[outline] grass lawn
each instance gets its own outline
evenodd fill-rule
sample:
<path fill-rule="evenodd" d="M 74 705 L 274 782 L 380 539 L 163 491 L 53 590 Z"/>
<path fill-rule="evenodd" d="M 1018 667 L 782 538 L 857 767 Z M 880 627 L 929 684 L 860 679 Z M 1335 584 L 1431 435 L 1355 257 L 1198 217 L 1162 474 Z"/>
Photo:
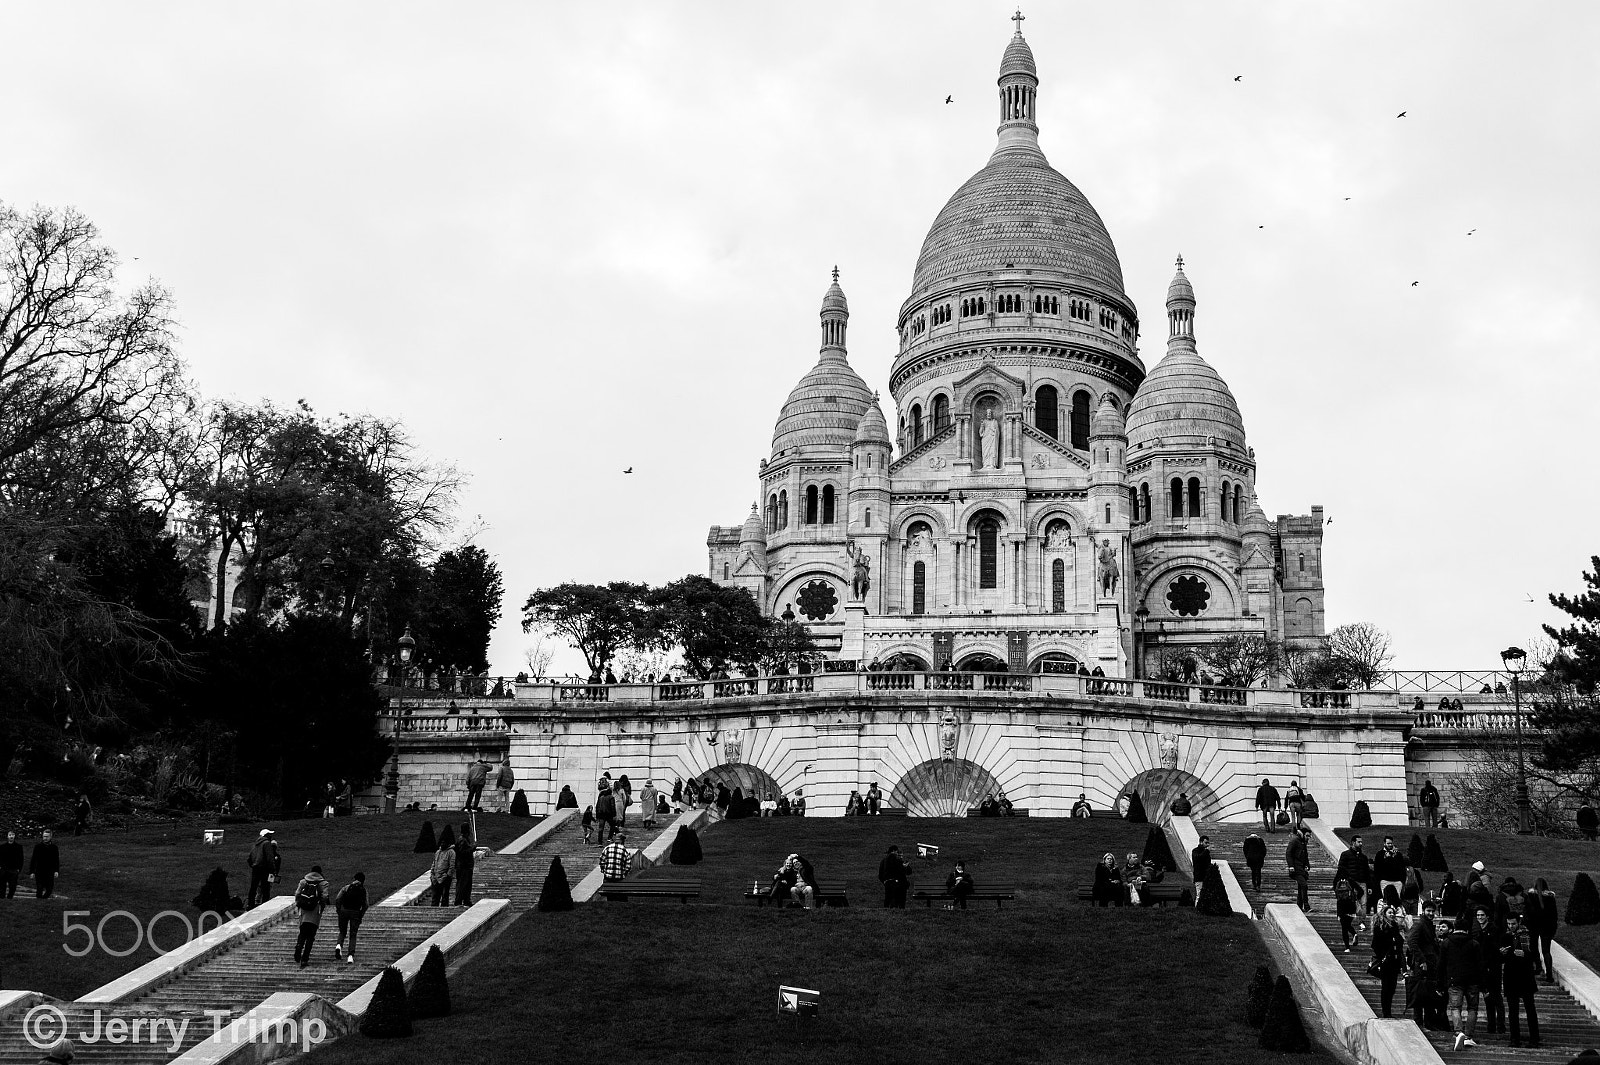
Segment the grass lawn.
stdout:
<path fill-rule="evenodd" d="M 1147 828 L 1114 820 L 789 819 L 728 822 L 703 835 L 705 862 L 646 874 L 699 878 L 705 891 L 698 902 L 591 903 L 565 914 L 528 913 L 452 978 L 452 1017 L 418 1023 L 410 1040 L 379 1041 L 353 1036 L 312 1052 L 311 1065 L 373 1065 L 413 1061 L 493 1061 L 512 1048 L 537 1046 L 539 1060 L 584 1061 L 619 1055 L 655 1064 L 753 1061 L 775 1065 L 891 1065 L 939 1060 L 975 1065 L 1024 1062 L 1215 1063 L 1242 1065 L 1286 1060 L 1258 1049 L 1258 1032 L 1242 1022 L 1243 994 L 1256 965 L 1268 963 L 1266 951 L 1244 917 L 1205 918 L 1188 909 L 1097 909 L 1076 902 L 1072 893 L 1103 851 L 1141 850 Z M 941 881 L 952 857 L 972 859 L 977 881 L 1016 880 L 1020 897 L 999 911 L 989 902 L 966 911 L 882 909 L 876 862 L 891 841 L 912 852 L 917 841 L 940 844 L 943 858 L 919 882 Z M 758 874 L 765 880 L 786 854 L 797 850 L 812 860 L 821 879 L 846 879 L 853 903 L 846 909 L 760 909 L 738 897 Z M 800 1040 L 775 1012 L 780 982 L 821 992 L 821 1016 Z"/>
<path fill-rule="evenodd" d="M 1531 888 L 1536 878 L 1544 877 L 1558 897 L 1563 918 L 1573 881 L 1577 872 L 1586 872 L 1600 884 L 1600 844 L 1579 840 L 1525 836 L 1478 829 L 1433 830 L 1452 872 L 1463 882 L 1474 861 L 1484 861 L 1492 888 L 1497 890 L 1504 877 L 1513 876 L 1526 888 Z M 1573 927 L 1562 922 L 1555 939 L 1592 967 L 1600 970 L 1600 925 Z M 1413 832 L 1426 840 L 1428 831 L 1409 826 L 1375 826 L 1362 830 L 1339 829 L 1338 834 L 1346 840 L 1357 833 L 1363 836 L 1364 850 L 1371 856 L 1384 835 L 1392 835 L 1402 852 L 1407 848 Z M 1441 874 L 1423 874 L 1428 887 L 1436 889 Z"/>
<path fill-rule="evenodd" d="M 228 825 L 223 845 L 203 846 L 200 836 L 207 823 L 197 818 L 183 826 L 59 837 L 63 869 L 52 900 L 37 901 L 25 872 L 15 900 L 0 900 L 0 987 L 39 991 L 62 998 L 75 998 L 157 956 L 147 941 L 126 957 L 116 958 L 98 948 L 77 959 L 64 950 L 63 922 L 65 911 L 90 911 L 71 920 L 96 926 L 104 915 L 119 910 L 133 914 L 146 929 L 152 916 L 170 909 L 194 920 L 198 914 L 190 904 L 210 871 L 220 864 L 229 874 L 230 890 L 244 898 L 248 893 L 247 853 L 260 827 L 274 827 L 283 855 L 283 871 L 277 893 L 287 893 L 313 864 L 320 864 L 328 880 L 341 887 L 355 871 L 364 871 L 374 902 L 424 872 L 429 859 L 412 851 L 425 813 Z M 478 819 L 483 844 L 498 848 L 534 826 L 534 820 L 489 814 Z M 124 951 L 136 941 L 132 921 L 120 916 L 105 922 L 104 941 L 112 950 Z M 186 939 L 183 922 L 169 916 L 156 924 L 155 937 L 164 950 L 174 949 Z M 76 931 L 69 940 L 74 950 L 82 949 L 84 934 Z M 434 828 L 441 830 L 445 821 L 434 813 Z M 24 840 L 29 854 L 34 840 Z"/>

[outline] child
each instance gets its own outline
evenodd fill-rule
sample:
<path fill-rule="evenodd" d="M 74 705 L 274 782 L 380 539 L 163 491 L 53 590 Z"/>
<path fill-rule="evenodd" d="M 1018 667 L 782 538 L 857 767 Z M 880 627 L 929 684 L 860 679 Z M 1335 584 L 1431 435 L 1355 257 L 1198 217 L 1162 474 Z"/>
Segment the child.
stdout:
<path fill-rule="evenodd" d="M 583 839 L 586 844 L 591 842 L 591 834 L 594 823 L 594 817 L 593 806 L 591 805 L 584 810 L 581 819 L 581 824 L 583 835 Z"/>
<path fill-rule="evenodd" d="M 1344 944 L 1344 952 L 1348 954 L 1359 941 L 1359 936 L 1354 923 L 1356 911 L 1357 897 L 1348 879 L 1342 878 L 1335 883 L 1336 909 Z"/>

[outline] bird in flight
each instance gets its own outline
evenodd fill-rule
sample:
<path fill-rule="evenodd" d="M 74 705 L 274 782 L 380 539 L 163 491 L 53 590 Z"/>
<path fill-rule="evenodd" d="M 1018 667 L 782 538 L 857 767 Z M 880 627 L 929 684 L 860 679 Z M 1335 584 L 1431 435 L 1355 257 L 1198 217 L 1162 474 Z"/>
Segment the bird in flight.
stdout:
<path fill-rule="evenodd" d="M 1411 287 L 1415 287 L 1419 286 L 1420 282 L 1418 281 L 1414 281 L 1412 282 L 1411 283 Z"/>
<path fill-rule="evenodd" d="M 631 474 L 634 472 L 633 467 L 630 466 L 622 472 L 625 474 Z"/>
<path fill-rule="evenodd" d="M 1476 231 L 1475 227 L 1474 229 L 1468 231 L 1467 235 L 1469 236 L 1473 235 Z"/>
<path fill-rule="evenodd" d="M 947 95 L 945 102 L 947 105 L 953 102 L 953 96 Z"/>
<path fill-rule="evenodd" d="M 1258 229 L 1264 229 L 1264 225 L 1258 225 Z"/>
<path fill-rule="evenodd" d="M 1402 111 L 1395 117 L 1400 118 L 1407 117 L 1407 111 Z"/>
<path fill-rule="evenodd" d="M 1347 196 L 1343 198 L 1345 199 L 1343 200 L 1347 201 L 1351 200 L 1351 197 Z"/>
<path fill-rule="evenodd" d="M 1233 77 L 1233 81 L 1238 82 L 1242 82 L 1242 75 Z"/>

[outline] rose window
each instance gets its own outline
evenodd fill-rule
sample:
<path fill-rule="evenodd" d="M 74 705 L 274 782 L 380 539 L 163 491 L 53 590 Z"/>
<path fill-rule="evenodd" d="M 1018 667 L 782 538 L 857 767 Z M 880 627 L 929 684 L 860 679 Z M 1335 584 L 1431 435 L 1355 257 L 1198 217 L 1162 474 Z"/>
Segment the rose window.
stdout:
<path fill-rule="evenodd" d="M 822 621 L 833 614 L 838 604 L 838 595 L 832 584 L 820 579 L 807 582 L 800 590 L 796 600 L 801 613 L 808 621 Z"/>
<path fill-rule="evenodd" d="M 1169 584 L 1166 596 L 1167 602 L 1171 610 L 1180 617 L 1193 617 L 1201 614 L 1206 610 L 1210 596 L 1208 586 L 1204 579 L 1196 575 L 1184 575 L 1175 579 Z"/>

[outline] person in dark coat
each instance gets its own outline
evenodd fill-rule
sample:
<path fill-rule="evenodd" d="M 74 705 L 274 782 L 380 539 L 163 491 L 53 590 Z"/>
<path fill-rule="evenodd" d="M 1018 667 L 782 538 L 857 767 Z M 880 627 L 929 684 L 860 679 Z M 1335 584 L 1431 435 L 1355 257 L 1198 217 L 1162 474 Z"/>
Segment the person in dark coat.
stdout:
<path fill-rule="evenodd" d="M 350 883 L 340 890 L 334 899 L 338 928 L 338 942 L 335 947 L 335 958 L 343 954 L 347 965 L 355 964 L 354 952 L 358 931 L 369 907 L 364 873 L 357 872 Z"/>
<path fill-rule="evenodd" d="M 1124 884 L 1114 854 L 1107 852 L 1095 867 L 1091 898 L 1093 903 L 1104 909 L 1113 902 L 1119 906 L 1123 905 L 1126 897 Z"/>
<path fill-rule="evenodd" d="M 53 894 L 53 886 L 60 869 L 60 858 L 58 845 L 53 841 L 53 831 L 46 829 L 42 832 L 41 841 L 34 846 L 30 859 L 29 872 L 35 883 L 36 899 L 50 899 Z"/>
<path fill-rule="evenodd" d="M 1386 886 L 1393 885 L 1397 894 L 1401 893 L 1404 889 L 1409 867 L 1406 857 L 1396 847 L 1392 837 L 1385 837 L 1382 847 L 1373 862 L 1373 876 L 1376 882 L 1378 894 L 1383 896 Z"/>
<path fill-rule="evenodd" d="M 1576 812 L 1576 824 L 1583 836 L 1590 841 L 1595 841 L 1600 832 L 1600 814 L 1587 802 L 1580 806 Z"/>
<path fill-rule="evenodd" d="M 885 908 L 905 908 L 910 879 L 911 870 L 900 854 L 898 846 L 891 845 L 880 863 L 878 878 L 884 886 L 885 895 L 884 904 Z"/>
<path fill-rule="evenodd" d="M 1503 1034 L 1506 1029 L 1505 1005 L 1502 990 L 1502 977 L 1503 955 L 1501 951 L 1503 937 L 1499 925 L 1487 910 L 1477 909 L 1474 913 L 1473 936 L 1478 942 L 1483 968 L 1482 992 L 1487 1034 Z"/>
<path fill-rule="evenodd" d="M 460 826 L 456 846 L 455 904 L 459 906 L 467 906 L 471 904 L 471 893 L 475 856 L 476 844 L 472 837 L 469 824 L 463 822 Z"/>
<path fill-rule="evenodd" d="M 247 863 L 251 872 L 248 903 L 251 908 L 272 898 L 273 888 L 281 867 L 281 854 L 272 829 L 264 828 L 259 831 L 258 837 L 250 851 Z"/>
<path fill-rule="evenodd" d="M 6 842 L 0 845 L 0 899 L 14 899 L 24 862 L 24 849 L 17 841 L 17 833 L 12 829 L 6 833 Z"/>
<path fill-rule="evenodd" d="M 732 795 L 724 782 L 717 785 L 715 804 L 720 812 L 726 815 L 732 801 Z"/>
<path fill-rule="evenodd" d="M 1430 781 L 1426 778 L 1419 792 L 1418 803 L 1422 813 L 1423 827 L 1428 828 L 1438 828 L 1438 810 L 1440 803 L 1440 795 L 1437 788 Z"/>
<path fill-rule="evenodd" d="M 1260 811 L 1263 825 L 1269 833 L 1275 832 L 1274 820 L 1276 811 L 1280 808 L 1281 802 L 1277 789 L 1271 785 L 1269 779 L 1263 778 L 1261 785 L 1258 789 L 1256 796 L 1255 806 Z"/>
<path fill-rule="evenodd" d="M 1470 922 L 1462 917 L 1441 945 L 1440 984 L 1447 989 L 1449 1018 L 1457 1033 L 1455 1045 L 1458 1050 L 1465 1045 L 1476 1046 L 1475 1035 L 1478 1013 L 1478 996 L 1483 983 L 1483 961 L 1479 944 L 1469 931 Z"/>
<path fill-rule="evenodd" d="M 74 815 L 74 836 L 81 836 L 87 827 L 92 811 L 92 807 L 87 795 L 80 793 L 73 807 Z"/>
<path fill-rule="evenodd" d="M 1528 893 L 1529 913 L 1524 926 L 1538 949 L 1536 967 L 1547 984 L 1553 983 L 1553 965 L 1551 957 L 1552 942 L 1559 923 L 1559 909 L 1557 897 L 1549 888 L 1547 881 L 1542 877 L 1535 880 L 1533 890 Z"/>
<path fill-rule="evenodd" d="M 1439 942 L 1436 924 L 1436 912 L 1432 907 L 1424 906 L 1405 936 L 1408 963 L 1406 977 L 1406 1012 L 1410 1013 L 1418 1027 L 1428 1030 L 1440 1030 L 1449 1026 L 1442 1017 L 1439 1005 Z"/>
<path fill-rule="evenodd" d="M 1447 871 L 1443 875 L 1443 879 L 1439 891 L 1439 914 L 1452 920 L 1459 915 L 1465 902 L 1465 889 L 1452 873 Z"/>
<path fill-rule="evenodd" d="M 572 791 L 570 786 L 563 785 L 556 805 L 556 809 L 572 808 L 576 809 L 578 805 L 575 795 Z"/>
<path fill-rule="evenodd" d="M 1197 889 L 1204 883 L 1207 874 L 1212 864 L 1212 856 L 1209 844 L 1209 836 L 1201 835 L 1197 845 L 1191 852 L 1191 861 L 1194 882 Z"/>
<path fill-rule="evenodd" d="M 1305 913 L 1310 911 L 1308 888 L 1310 861 L 1303 830 L 1297 827 L 1291 831 L 1291 839 L 1286 849 L 1285 856 L 1288 874 L 1297 883 L 1297 904 Z"/>
<path fill-rule="evenodd" d="M 1253 890 L 1260 890 L 1261 885 L 1262 869 L 1266 860 L 1267 848 L 1265 842 L 1256 833 L 1252 833 L 1247 836 L 1242 845 L 1245 862 L 1250 871 Z"/>
<path fill-rule="evenodd" d="M 1342 879 L 1348 881 L 1355 893 L 1357 902 L 1365 898 L 1365 912 L 1371 915 L 1375 899 L 1374 894 L 1371 890 L 1373 881 L 1372 866 L 1363 849 L 1362 837 L 1353 836 L 1349 846 L 1340 856 L 1334 878 L 1336 882 Z"/>
<path fill-rule="evenodd" d="M 1510 1017 L 1510 1045 L 1516 1048 L 1523 1045 L 1519 1020 L 1519 1006 L 1525 1007 L 1529 1032 L 1528 1047 L 1540 1047 L 1537 1012 L 1535 1005 L 1537 948 L 1522 919 L 1513 914 L 1508 920 L 1505 932 L 1500 937 L 1500 949 L 1504 998 Z"/>
<path fill-rule="evenodd" d="M 616 811 L 615 799 L 611 790 L 607 788 L 601 790 L 594 804 L 594 814 L 596 842 L 602 846 L 617 834 Z"/>
<path fill-rule="evenodd" d="M 1375 921 L 1373 940 L 1373 952 L 1380 980 L 1380 1005 L 1382 1018 L 1393 1017 L 1392 1007 L 1399 975 L 1404 965 L 1405 949 L 1402 913 L 1396 908 L 1386 906 L 1380 909 Z"/>
<path fill-rule="evenodd" d="M 952 906 L 963 910 L 967 909 L 967 900 L 975 889 L 975 881 L 967 870 L 963 861 L 957 861 L 951 873 L 946 877 L 946 891 L 952 898 Z M 1121 894 L 1119 889 L 1119 900 Z"/>
<path fill-rule="evenodd" d="M 219 866 L 210 873 L 196 897 L 192 900 L 192 904 L 200 911 L 200 926 L 204 928 L 204 916 L 209 913 L 217 916 L 219 925 L 229 920 L 231 900 L 226 871 Z"/>

